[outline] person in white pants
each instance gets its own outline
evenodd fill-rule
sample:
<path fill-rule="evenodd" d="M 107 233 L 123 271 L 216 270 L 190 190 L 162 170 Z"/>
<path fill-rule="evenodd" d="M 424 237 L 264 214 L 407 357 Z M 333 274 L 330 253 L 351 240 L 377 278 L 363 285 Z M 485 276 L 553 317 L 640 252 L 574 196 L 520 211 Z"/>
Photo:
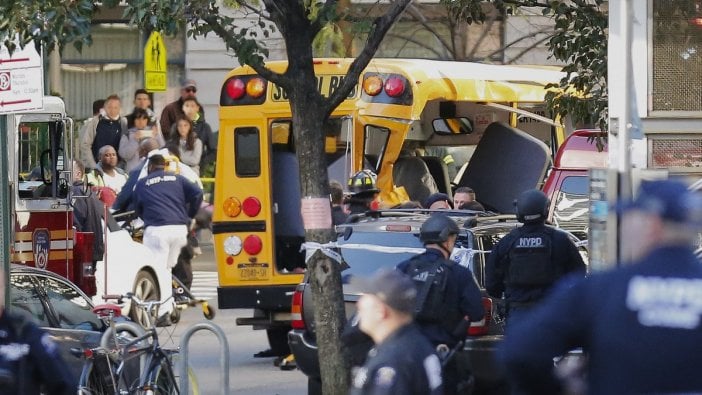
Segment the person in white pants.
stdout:
<path fill-rule="evenodd" d="M 200 207 L 203 194 L 201 189 L 194 183 L 182 176 L 165 170 L 166 164 L 165 158 L 158 153 L 149 157 L 148 162 L 148 175 L 138 181 L 134 189 L 135 207 L 136 212 L 144 222 L 145 228 L 143 239 L 143 244 L 152 250 L 167 271 L 168 279 L 162 279 L 160 274 L 158 281 L 170 281 L 170 271 L 176 264 L 181 248 L 187 244 L 187 238 L 188 226 Z"/>

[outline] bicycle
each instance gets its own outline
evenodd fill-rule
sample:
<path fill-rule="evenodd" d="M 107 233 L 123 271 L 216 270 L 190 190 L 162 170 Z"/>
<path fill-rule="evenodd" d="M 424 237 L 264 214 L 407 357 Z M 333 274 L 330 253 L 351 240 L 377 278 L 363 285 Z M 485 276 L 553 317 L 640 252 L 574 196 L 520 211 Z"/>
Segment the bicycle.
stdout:
<path fill-rule="evenodd" d="M 180 351 L 176 349 L 165 349 L 160 346 L 156 325 L 156 313 L 160 304 L 168 302 L 152 301 L 142 301 L 133 294 L 129 294 L 109 297 L 120 301 L 124 298 L 131 299 L 134 305 L 145 310 L 149 325 L 145 333 L 132 338 L 119 337 L 121 327 L 112 321 L 111 326 L 103 335 L 100 347 L 83 351 L 86 361 L 79 383 L 78 393 L 82 395 L 97 394 L 132 394 L 147 395 L 176 394 L 180 393 L 173 367 L 173 357 Z M 96 305 L 96 312 L 115 317 L 117 305 Z M 197 383 L 191 369 L 188 369 L 188 376 L 195 394 L 198 394 Z"/>
<path fill-rule="evenodd" d="M 140 325 L 129 321 L 117 322 L 116 319 L 122 315 L 120 306 L 113 304 L 96 305 L 92 310 L 104 323 L 107 327 L 101 339 L 100 346 L 86 349 L 72 349 L 71 352 L 77 357 L 81 357 L 85 359 L 79 382 L 78 394 L 111 394 L 118 393 L 118 375 L 113 374 L 119 364 L 119 345 L 124 345 L 131 339 L 144 335 L 144 330 Z M 117 298 L 105 296 L 105 300 Z"/>

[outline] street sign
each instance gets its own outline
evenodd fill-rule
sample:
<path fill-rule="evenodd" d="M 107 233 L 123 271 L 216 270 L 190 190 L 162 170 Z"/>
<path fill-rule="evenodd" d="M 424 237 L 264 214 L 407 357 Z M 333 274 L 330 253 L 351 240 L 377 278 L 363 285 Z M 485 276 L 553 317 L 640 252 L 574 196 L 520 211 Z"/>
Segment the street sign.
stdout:
<path fill-rule="evenodd" d="M 166 91 L 167 87 L 167 57 L 166 48 L 163 42 L 162 35 L 154 30 L 151 34 L 144 48 L 144 85 L 146 90 L 150 92 L 161 91 Z"/>
<path fill-rule="evenodd" d="M 36 50 L 34 44 L 30 42 L 21 50 L 18 46 L 11 56 L 5 46 L 0 45 L 0 114 L 10 113 L 28 110 L 39 109 L 43 107 L 44 83 L 43 64 L 42 57 Z"/>

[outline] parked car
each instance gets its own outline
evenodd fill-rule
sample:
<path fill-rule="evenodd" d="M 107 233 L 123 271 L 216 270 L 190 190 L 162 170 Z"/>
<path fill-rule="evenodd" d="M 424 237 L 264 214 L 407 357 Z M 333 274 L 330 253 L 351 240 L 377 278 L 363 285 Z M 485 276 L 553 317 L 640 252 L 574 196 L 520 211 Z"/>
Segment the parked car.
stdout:
<path fill-rule="evenodd" d="M 12 264 L 10 270 L 10 291 L 7 306 L 14 312 L 25 315 L 36 323 L 49 334 L 52 339 L 58 346 L 64 360 L 70 367 L 76 378 L 80 376 L 83 360 L 71 354 L 70 349 L 75 348 L 81 349 L 99 346 L 102 333 L 106 328 L 105 324 L 92 312 L 93 304 L 90 298 L 86 295 L 75 285 L 64 278 L 52 272 L 27 266 Z"/>
<path fill-rule="evenodd" d="M 520 224 L 513 215 L 465 216 L 465 212 L 442 210 L 452 215 L 461 229 L 453 256 L 465 257 L 461 264 L 468 266 L 484 293 L 483 302 L 486 309 L 485 320 L 472 324 L 463 350 L 455 355 L 475 377 L 477 387 L 481 389 L 496 389 L 503 385 L 503 380 L 494 364 L 493 353 L 498 342 L 502 339 L 503 329 L 497 306 L 484 292 L 485 274 L 485 265 L 487 254 L 500 239 Z M 390 268 L 424 250 L 419 238 L 419 231 L 422 224 L 430 215 L 429 211 L 409 212 L 389 210 L 363 215 L 358 222 L 337 226 L 341 254 L 348 267 L 341 272 L 347 316 L 353 314 L 359 295 L 349 284 L 353 276 L 368 276 L 380 268 Z M 321 384 L 313 313 L 312 294 L 304 281 L 298 285 L 293 296 L 293 328 L 288 335 L 288 341 L 299 369 L 308 376 L 309 394 L 317 394 Z M 572 240 L 577 243 L 577 237 L 569 233 Z M 354 248 L 344 248 L 345 244 Z M 391 249 L 375 248 L 379 246 Z"/>

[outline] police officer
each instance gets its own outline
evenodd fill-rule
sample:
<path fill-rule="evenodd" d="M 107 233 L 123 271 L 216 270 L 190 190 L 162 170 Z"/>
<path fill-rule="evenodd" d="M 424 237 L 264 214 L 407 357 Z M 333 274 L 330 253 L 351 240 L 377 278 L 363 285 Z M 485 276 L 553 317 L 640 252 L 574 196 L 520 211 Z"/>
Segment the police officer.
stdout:
<path fill-rule="evenodd" d="M 395 270 L 385 270 L 377 273 L 363 287 L 363 294 L 357 303 L 360 329 L 371 337 L 375 344 L 363 366 L 355 370 L 352 381 L 351 395 L 370 394 L 377 395 L 386 394 L 391 395 L 398 394 L 435 395 L 442 394 L 441 364 L 431 344 L 423 337 L 413 321 L 415 305 L 416 291 L 411 280 Z"/>
<path fill-rule="evenodd" d="M 513 230 L 496 244 L 486 261 L 486 290 L 489 295 L 498 298 L 505 297 L 509 324 L 520 319 L 540 300 L 558 279 L 569 273 L 574 273 L 581 277 L 585 275 L 586 267 L 575 245 L 566 233 L 545 224 L 549 205 L 549 201 L 543 192 L 534 189 L 521 193 L 515 202 L 518 220 L 525 225 Z"/>
<path fill-rule="evenodd" d="M 352 194 L 347 200 L 350 215 L 349 220 L 353 219 L 352 214 L 362 214 L 369 210 L 373 210 L 378 208 L 377 196 L 380 192 L 376 184 L 376 176 L 371 170 L 361 170 L 348 179 L 348 189 Z"/>
<path fill-rule="evenodd" d="M 698 373 L 702 362 L 700 347 L 702 343 L 702 264 L 693 252 L 702 223 L 702 199 L 679 181 L 643 181 L 634 201 L 620 205 L 622 237 L 620 243 L 623 253 L 630 256 L 625 265 L 613 270 L 594 274 L 570 287 L 559 287 L 528 318 L 516 325 L 511 336 L 507 337 L 498 351 L 499 359 L 506 368 L 509 378 L 536 394 L 554 393 L 559 388 L 553 377 L 553 357 L 564 354 L 573 347 L 582 347 L 588 352 L 587 392 L 591 394 L 678 393 L 702 393 L 702 376 Z"/>
<path fill-rule="evenodd" d="M 37 327 L 34 323 L 22 316 L 13 314 L 4 310 L 5 280 L 5 275 L 0 273 L 0 394 L 27 395 L 38 395 L 42 393 L 50 395 L 76 394 L 77 380 L 71 373 L 59 354 L 57 346 L 44 331 Z"/>
<path fill-rule="evenodd" d="M 448 216 L 441 214 L 434 214 L 423 223 L 420 229 L 420 240 L 426 248 L 425 252 L 399 264 L 396 268 L 413 279 L 418 291 L 417 312 L 416 320 L 422 332 L 434 346 L 444 345 L 450 349 L 456 346 L 465 336 L 469 322 L 482 320 L 484 313 L 481 292 L 469 270 L 448 259 L 454 247 L 459 231 L 457 224 Z M 453 359 L 444 369 L 444 389 L 447 394 L 455 393 L 459 382 L 457 367 Z"/>

